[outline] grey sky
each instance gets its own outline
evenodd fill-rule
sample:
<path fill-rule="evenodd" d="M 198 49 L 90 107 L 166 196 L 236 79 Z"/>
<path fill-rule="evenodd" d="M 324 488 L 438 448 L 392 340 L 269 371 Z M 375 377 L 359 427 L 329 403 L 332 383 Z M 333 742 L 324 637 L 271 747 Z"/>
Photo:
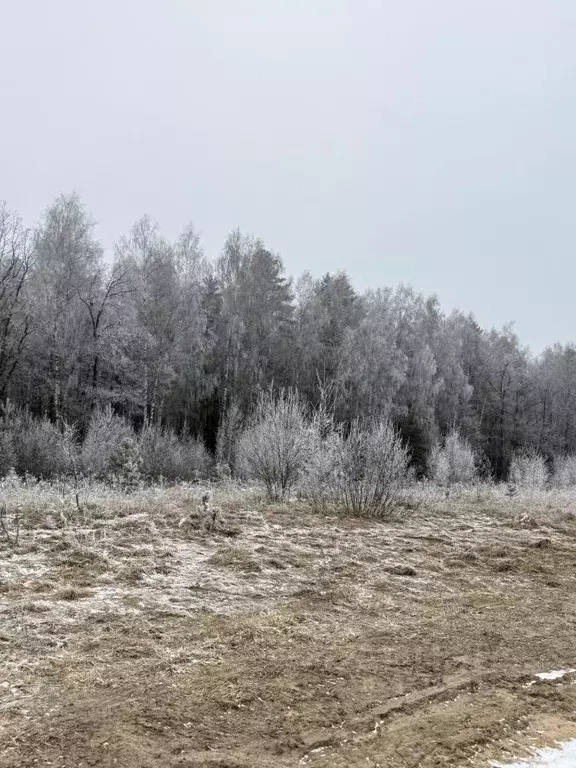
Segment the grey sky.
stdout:
<path fill-rule="evenodd" d="M 236 226 L 258 235 L 282 255 L 289 273 L 346 269 L 359 288 L 406 281 L 428 293 L 437 293 L 445 309 L 472 310 L 484 326 L 514 321 L 522 340 L 538 351 L 549 342 L 576 339 L 573 298 L 576 275 L 576 2 L 570 0 L 183 0 L 0 0 L 3 33 L 0 45 L 0 196 L 31 222 L 58 192 L 77 189 L 99 223 L 98 233 L 107 248 L 146 211 L 172 236 L 191 219 L 200 231 L 209 256 L 217 255 L 227 231 Z"/>

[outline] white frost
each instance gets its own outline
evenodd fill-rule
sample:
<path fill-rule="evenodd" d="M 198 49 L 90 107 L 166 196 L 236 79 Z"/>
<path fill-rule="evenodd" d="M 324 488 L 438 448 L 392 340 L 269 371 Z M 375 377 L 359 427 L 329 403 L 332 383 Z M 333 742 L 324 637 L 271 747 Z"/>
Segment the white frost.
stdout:
<path fill-rule="evenodd" d="M 493 768 L 576 768 L 576 738 L 557 749 L 542 749 L 537 751 L 534 757 L 521 760 L 512 764 L 506 764 L 495 762 L 492 763 Z"/>
<path fill-rule="evenodd" d="M 569 669 L 553 670 L 553 671 L 535 674 L 537 675 L 535 676 L 541 680 L 545 680 L 550 681 L 561 678 L 568 674 L 576 672 L 576 669 L 571 668 Z"/>

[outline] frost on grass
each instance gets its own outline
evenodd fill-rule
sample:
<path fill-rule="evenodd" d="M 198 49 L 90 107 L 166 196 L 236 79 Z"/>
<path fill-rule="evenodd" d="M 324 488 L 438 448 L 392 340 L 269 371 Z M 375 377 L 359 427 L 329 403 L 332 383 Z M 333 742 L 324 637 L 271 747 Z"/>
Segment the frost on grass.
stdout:
<path fill-rule="evenodd" d="M 79 510 L 71 490 L 63 486 L 28 485 L 5 491 L 7 506 L 19 502 L 26 515 L 19 548 L 2 547 L 0 558 L 0 615 L 2 659 L 0 710 L 14 716 L 0 725 L 0 739 L 9 734 L 14 755 L 36 734 L 35 753 L 45 759 L 65 753 L 86 723 L 107 735 L 110 729 L 103 715 L 113 701 L 115 723 L 154 740 L 154 749 L 172 749 L 205 725 L 208 740 L 197 747 L 209 766 L 215 758 L 211 748 L 223 730 L 248 743 L 262 743 L 270 765 L 296 765 L 307 748 L 311 766 L 321 759 L 314 746 L 329 740 L 325 755 L 331 765 L 352 765 L 357 747 L 368 757 L 390 747 L 383 764 L 400 767 L 394 747 L 372 733 L 371 714 L 376 706 L 422 700 L 405 696 L 414 690 L 437 691 L 448 661 L 457 671 L 473 667 L 479 636 L 483 644 L 482 659 L 506 672 L 527 654 L 538 653 L 537 669 L 553 669 L 563 647 L 558 645 L 543 668 L 542 651 L 522 635 L 527 610 L 541 623 L 542 594 L 534 585 L 548 591 L 546 568 L 559 568 L 567 590 L 573 563 L 570 523 L 563 522 L 565 491 L 521 510 L 534 516 L 539 528 L 518 531 L 511 501 L 494 488 L 463 490 L 455 501 L 428 484 L 413 490 L 428 500 L 413 516 L 390 522 L 314 513 L 303 503 L 261 504 L 261 494 L 226 483 L 207 488 L 192 484 L 120 492 L 95 483 L 81 488 Z M 213 530 L 179 523 L 202 510 L 206 491 L 221 511 L 223 525 Z M 462 724 L 461 711 L 439 732 L 435 720 L 420 721 L 418 736 L 450 749 L 447 736 Z M 491 609 L 478 618 L 488 630 L 480 635 L 469 619 L 470 609 L 485 607 L 488 594 L 492 595 Z M 245 754 L 226 744 L 219 747 L 218 761 L 245 762 Z M 518 689 L 526 698 L 549 683 L 525 690 L 525 669 L 520 670 Z M 44 715 L 56 700 L 63 709 L 47 720 Z M 493 636 L 499 644 L 496 659 L 488 653 Z M 355 742 L 367 722 L 371 728 L 364 741 Z M 504 559 L 514 567 L 504 571 L 494 566 Z M 83 747 L 92 760 L 93 741 Z M 19 719 L 23 709 L 29 710 L 31 720 Z M 546 635 L 547 648 L 557 639 Z"/>

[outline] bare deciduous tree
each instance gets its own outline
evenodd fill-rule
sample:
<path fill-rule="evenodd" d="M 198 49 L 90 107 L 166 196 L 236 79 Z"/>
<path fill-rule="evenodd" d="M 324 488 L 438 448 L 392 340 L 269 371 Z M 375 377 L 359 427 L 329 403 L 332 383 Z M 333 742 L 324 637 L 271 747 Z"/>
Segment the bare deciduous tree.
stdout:
<path fill-rule="evenodd" d="M 0 202 L 0 401 L 6 397 L 7 389 L 21 358 L 26 343 L 31 331 L 31 315 L 26 296 L 26 284 L 29 276 L 33 258 L 30 235 L 23 225 L 21 219 L 4 204 Z"/>

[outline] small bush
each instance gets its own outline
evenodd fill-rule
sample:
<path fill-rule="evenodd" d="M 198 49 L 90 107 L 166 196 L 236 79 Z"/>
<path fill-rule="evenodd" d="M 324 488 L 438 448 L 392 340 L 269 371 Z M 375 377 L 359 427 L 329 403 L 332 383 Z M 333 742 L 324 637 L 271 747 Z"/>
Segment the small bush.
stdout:
<path fill-rule="evenodd" d="M 14 445 L 14 438 L 12 430 L 5 428 L 0 428 L 0 477 L 5 478 L 16 463 L 16 453 Z"/>
<path fill-rule="evenodd" d="M 11 467 L 0 483 L 0 489 L 6 492 L 13 493 L 21 491 L 23 486 L 23 480 L 16 472 L 15 468 Z"/>
<path fill-rule="evenodd" d="M 553 473 L 551 480 L 554 487 L 559 488 L 570 488 L 576 486 L 576 455 L 567 455 L 556 458 L 554 462 Z"/>
<path fill-rule="evenodd" d="M 203 443 L 194 439 L 180 440 L 174 433 L 154 427 L 147 427 L 139 436 L 139 448 L 142 461 L 142 471 L 146 477 L 157 479 L 161 477 L 170 480 L 192 480 L 207 476 L 210 464 L 210 458 Z"/>
<path fill-rule="evenodd" d="M 226 483 L 231 481 L 232 475 L 230 467 L 228 463 L 221 464 L 223 463 L 216 462 L 213 468 L 212 476 L 215 481 L 222 483 Z"/>
<path fill-rule="evenodd" d="M 137 442 L 133 438 L 125 437 L 110 458 L 110 479 L 121 487 L 130 490 L 138 487 L 142 479 L 142 460 Z"/>
<path fill-rule="evenodd" d="M 46 419 L 35 420 L 25 415 L 20 421 L 20 427 L 14 431 L 15 468 L 18 474 L 22 476 L 29 474 L 39 478 L 51 478 L 67 474 L 71 471 L 68 442 L 58 427 Z"/>
<path fill-rule="evenodd" d="M 492 465 L 488 456 L 483 452 L 476 453 L 476 472 L 480 481 L 484 483 L 490 483 L 494 480 Z"/>
<path fill-rule="evenodd" d="M 338 453 L 335 482 L 335 493 L 337 502 L 347 514 L 375 517 L 383 517 L 389 514 L 398 501 L 401 492 L 407 483 L 409 475 L 409 452 L 403 444 L 400 436 L 389 421 L 376 422 L 365 428 L 355 421 L 346 440 L 342 442 Z"/>
<path fill-rule="evenodd" d="M 182 479 L 186 479 L 195 480 L 199 478 L 207 478 L 210 474 L 213 465 L 213 461 L 202 440 L 191 438 L 182 441 L 186 465 L 188 468 L 188 475 L 183 476 Z"/>
<path fill-rule="evenodd" d="M 80 465 L 84 474 L 97 478 L 102 478 L 107 476 L 111 470 L 111 464 L 112 458 L 119 448 L 123 440 L 129 438 L 134 439 L 134 433 L 130 423 L 113 413 L 111 407 L 103 411 L 96 411 L 92 414 L 85 439 L 80 452 Z"/>
<path fill-rule="evenodd" d="M 313 430 L 310 435 L 310 448 L 300 485 L 300 494 L 309 501 L 315 511 L 328 512 L 337 502 L 336 493 L 336 484 L 343 447 L 343 440 L 341 434 L 335 430 L 322 438 L 318 432 Z"/>
<path fill-rule="evenodd" d="M 240 438 L 238 445 L 238 456 L 240 465 L 244 473 L 256 478 L 264 484 L 268 500 L 279 501 L 286 499 L 291 490 L 302 474 L 309 454 L 310 446 L 306 409 L 296 393 L 283 391 L 276 395 L 271 392 L 261 395 L 255 413 L 248 427 Z"/>
<path fill-rule="evenodd" d="M 511 463 L 509 481 L 520 489 L 544 489 L 548 481 L 548 475 L 545 460 L 539 453 L 533 450 L 524 450 L 514 455 Z"/>
<path fill-rule="evenodd" d="M 469 485 L 477 478 L 476 462 L 474 453 L 467 441 L 462 438 L 457 430 L 453 429 L 447 435 L 442 444 L 435 445 L 431 452 L 428 463 L 430 478 L 440 485 L 448 487 L 455 484 Z"/>
<path fill-rule="evenodd" d="M 342 433 L 335 423 L 333 406 L 323 397 L 319 407 L 314 413 L 308 430 L 309 448 L 306 462 L 299 487 L 300 494 L 309 501 L 315 511 L 326 512 L 330 510 L 336 502 L 335 493 L 337 472 L 342 450 Z"/>

